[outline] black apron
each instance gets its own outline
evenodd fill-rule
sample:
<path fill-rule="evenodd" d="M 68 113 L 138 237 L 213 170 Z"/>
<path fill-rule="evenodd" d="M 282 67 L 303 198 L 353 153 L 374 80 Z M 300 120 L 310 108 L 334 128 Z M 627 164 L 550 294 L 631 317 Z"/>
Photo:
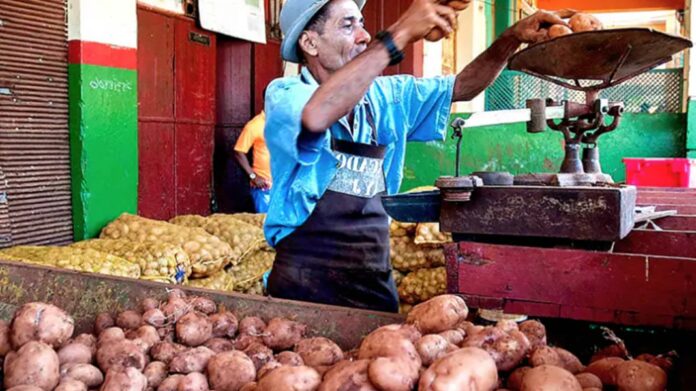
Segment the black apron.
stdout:
<path fill-rule="evenodd" d="M 381 195 L 385 193 L 383 165 L 385 147 L 344 141 L 334 140 L 331 147 L 339 161 L 337 173 L 331 184 L 305 223 L 276 245 L 276 257 L 268 282 L 268 293 L 273 297 L 389 312 L 398 312 L 398 294 L 391 270 L 389 252 L 389 220 L 381 201 Z M 377 140 L 375 125 L 368 108 L 368 121 L 373 130 L 373 143 Z"/>

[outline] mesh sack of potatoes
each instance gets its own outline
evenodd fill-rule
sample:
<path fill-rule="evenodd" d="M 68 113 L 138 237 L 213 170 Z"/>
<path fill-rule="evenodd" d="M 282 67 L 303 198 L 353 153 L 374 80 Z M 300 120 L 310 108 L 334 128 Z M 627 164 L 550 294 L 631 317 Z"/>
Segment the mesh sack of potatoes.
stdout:
<path fill-rule="evenodd" d="M 396 285 L 398 286 L 401 282 L 405 276 L 405 274 L 395 269 L 392 270 L 392 275 Z"/>
<path fill-rule="evenodd" d="M 452 237 L 450 233 L 441 233 L 439 223 L 420 223 L 417 224 L 414 241 L 417 244 L 442 244 L 452 242 Z"/>
<path fill-rule="evenodd" d="M 210 217 L 217 218 L 217 216 L 226 216 L 242 221 L 246 223 L 262 229 L 264 225 L 266 217 L 266 214 L 248 213 L 238 213 L 234 214 L 214 214 Z"/>
<path fill-rule="evenodd" d="M 139 265 L 141 270 L 141 279 L 178 284 L 183 283 L 191 273 L 192 269 L 190 258 L 181 246 L 166 243 L 146 241 L 142 242 L 134 242 L 124 239 L 94 239 L 75 243 L 70 247 L 83 248 L 88 248 L 118 256 Z"/>
<path fill-rule="evenodd" d="M 405 223 L 394 221 L 392 221 L 390 225 L 390 237 L 402 237 L 411 236 L 415 235 L 417 224 L 415 223 Z"/>
<path fill-rule="evenodd" d="M 102 230 L 100 238 L 105 239 L 126 239 L 131 241 L 142 242 L 146 241 L 171 244 L 181 246 L 188 255 L 192 265 L 192 271 L 191 276 L 200 278 L 210 276 L 223 269 L 233 258 L 232 250 L 228 243 L 200 228 L 187 227 L 149 219 L 129 214 L 123 214 L 118 218 L 108 225 Z"/>
<path fill-rule="evenodd" d="M 219 291 L 229 292 L 233 290 L 234 286 L 234 279 L 224 270 L 222 270 L 208 277 L 204 278 L 193 279 L 189 279 L 184 285 L 193 287 L 198 288 L 202 288 Z"/>
<path fill-rule="evenodd" d="M 194 227 L 203 228 L 207 222 L 207 218 L 203 216 L 197 215 L 183 215 L 172 218 L 168 223 L 189 227 Z"/>
<path fill-rule="evenodd" d="M 68 247 L 38 246 L 17 246 L 0 251 L 0 257 L 22 262 L 54 267 L 78 271 L 133 278 L 139 278 L 141 273 L 138 265 L 120 257 L 110 254 L 91 249 L 85 249 Z"/>
<path fill-rule="evenodd" d="M 445 265 L 445 260 L 443 251 L 441 245 L 425 244 L 420 245 L 414 243 L 410 237 L 390 238 L 391 248 L 390 255 L 393 268 L 403 272 L 415 271 L 419 269 L 436 267 Z"/>
<path fill-rule="evenodd" d="M 243 292 L 246 294 L 252 295 L 263 296 L 265 292 L 264 293 L 264 288 L 263 281 L 261 280 L 257 280 L 251 287 L 245 291 Z"/>
<path fill-rule="evenodd" d="M 398 288 L 399 297 L 403 303 L 410 304 L 417 304 L 428 300 L 439 295 L 446 294 L 447 286 L 446 268 L 442 267 L 427 269 L 421 269 L 410 273 L 405 276 Z"/>
<path fill-rule="evenodd" d="M 275 258 L 275 251 L 264 242 L 258 242 L 256 248 L 250 250 L 241 257 L 239 264 L 228 268 L 228 273 L 234 278 L 234 290 L 240 292 L 245 292 L 250 289 L 262 279 L 264 274 L 271 269 Z"/>
<path fill-rule="evenodd" d="M 231 254 L 232 264 L 235 265 L 239 263 L 240 259 L 244 254 L 258 246 L 258 243 L 264 241 L 263 230 L 253 225 L 237 219 L 234 215 L 218 214 L 209 217 L 204 228 L 209 233 L 218 237 L 229 244 L 231 248 Z"/>

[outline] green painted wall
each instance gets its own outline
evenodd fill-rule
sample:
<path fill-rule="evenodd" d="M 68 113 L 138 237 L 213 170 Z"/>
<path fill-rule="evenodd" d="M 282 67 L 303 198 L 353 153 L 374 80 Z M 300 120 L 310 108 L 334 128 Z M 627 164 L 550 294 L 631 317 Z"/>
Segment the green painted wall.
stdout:
<path fill-rule="evenodd" d="M 73 207 L 73 221 L 76 241 L 97 236 L 103 226 L 124 212 L 137 213 L 138 168 L 137 99 L 137 71 L 118 69 L 99 66 L 71 64 L 69 68 L 70 133 Z"/>
<path fill-rule="evenodd" d="M 563 153 L 562 135 L 558 132 L 548 131 L 542 134 L 527 134 L 524 124 L 507 125 L 470 129 L 465 132 L 462 145 L 462 173 L 469 173 L 482 170 L 493 171 L 508 171 L 514 173 L 549 172 L 557 172 L 561 164 Z M 623 181 L 625 177 L 625 168 L 622 162 L 623 157 L 682 157 L 686 155 L 685 145 L 686 114 L 659 113 L 661 114 L 626 114 L 619 129 L 613 133 L 604 136 L 600 139 L 601 161 L 605 173 L 611 174 L 616 181 Z M 417 186 L 432 185 L 440 175 L 454 175 L 456 143 L 449 137 L 445 142 L 411 143 L 408 147 L 402 190 L 406 190 Z"/>
<path fill-rule="evenodd" d="M 494 4 L 494 8 L 495 8 L 493 21 L 495 28 L 495 36 L 497 37 L 501 35 L 506 29 L 514 23 L 515 10 L 514 9 L 516 5 L 516 1 L 508 0 L 496 0 Z"/>

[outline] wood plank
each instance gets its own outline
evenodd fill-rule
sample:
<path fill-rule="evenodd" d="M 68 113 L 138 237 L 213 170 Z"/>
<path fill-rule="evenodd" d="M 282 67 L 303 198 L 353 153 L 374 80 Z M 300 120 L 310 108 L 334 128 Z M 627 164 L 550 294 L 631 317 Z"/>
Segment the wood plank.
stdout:
<path fill-rule="evenodd" d="M 692 231 L 661 231 L 638 229 L 631 232 L 627 237 L 620 241 L 616 242 L 614 249 L 614 253 L 648 255 L 673 257 L 696 258 L 696 232 Z"/>
<path fill-rule="evenodd" d="M 662 230 L 679 231 L 696 231 L 696 215 L 678 215 L 662 218 L 653 222 Z M 649 227 L 645 229 L 654 229 Z"/>

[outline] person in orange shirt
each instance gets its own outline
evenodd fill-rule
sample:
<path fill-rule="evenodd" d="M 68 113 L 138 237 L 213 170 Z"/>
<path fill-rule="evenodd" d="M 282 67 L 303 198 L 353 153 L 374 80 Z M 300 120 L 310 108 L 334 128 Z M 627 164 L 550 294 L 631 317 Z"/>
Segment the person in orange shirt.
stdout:
<path fill-rule="evenodd" d="M 270 202 L 270 190 L 272 186 L 272 182 L 270 168 L 270 154 L 264 138 L 265 114 L 263 111 L 246 124 L 234 148 L 235 157 L 250 179 L 251 193 L 257 213 L 266 213 Z M 253 167 L 249 161 L 247 155 L 250 149 L 253 149 Z"/>

